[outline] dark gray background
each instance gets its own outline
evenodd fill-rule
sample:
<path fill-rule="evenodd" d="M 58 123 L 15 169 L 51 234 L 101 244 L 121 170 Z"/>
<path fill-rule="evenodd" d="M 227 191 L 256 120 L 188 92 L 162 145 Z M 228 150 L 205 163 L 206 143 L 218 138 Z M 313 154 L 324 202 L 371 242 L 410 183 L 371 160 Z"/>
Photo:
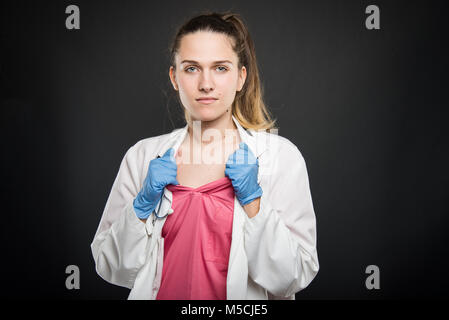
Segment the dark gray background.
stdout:
<path fill-rule="evenodd" d="M 168 46 L 177 26 L 201 9 L 237 11 L 246 20 L 255 43 L 267 104 L 278 121 L 279 133 L 297 145 L 306 161 L 317 220 L 317 243 L 320 271 L 309 287 L 297 295 L 297 299 L 373 299 L 447 296 L 448 244 L 447 228 L 449 203 L 448 190 L 448 95 L 448 3 L 443 1 L 166 1 L 11 1 L 1 3 L 2 159 L 1 268 L 3 296 L 76 299 L 126 298 L 130 290 L 108 284 L 96 274 L 90 246 L 121 160 L 127 149 L 140 139 L 165 133 L 184 125 L 181 113 L 168 82 Z M 70 264 L 79 265 L 81 272 L 81 289 L 69 291 L 65 288 L 65 267 Z M 70 4 L 79 5 L 81 13 L 81 30 L 67 30 L 65 8 Z M 381 30 L 365 29 L 365 8 L 370 4 L 379 5 Z M 365 267 L 371 264 L 379 266 L 381 290 L 365 289 Z"/>

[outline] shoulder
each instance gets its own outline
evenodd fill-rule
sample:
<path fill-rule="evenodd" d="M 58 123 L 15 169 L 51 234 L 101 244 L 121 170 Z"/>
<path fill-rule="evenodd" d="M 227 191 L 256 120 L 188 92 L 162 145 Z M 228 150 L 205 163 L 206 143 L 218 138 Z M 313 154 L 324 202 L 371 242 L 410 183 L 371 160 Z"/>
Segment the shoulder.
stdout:
<path fill-rule="evenodd" d="M 296 159 L 302 161 L 304 161 L 303 155 L 295 143 L 294 143 L 289 139 L 285 137 L 280 135 L 276 131 L 271 132 L 261 131 L 252 131 L 251 133 L 256 136 L 257 144 L 262 143 L 266 145 L 266 149 L 269 155 L 278 159 L 283 158 L 287 160 L 291 160 Z"/>
<path fill-rule="evenodd" d="M 262 154 L 259 169 L 264 172 L 260 174 L 268 177 L 269 183 L 271 186 L 271 193 L 274 185 L 280 187 L 279 190 L 287 190 L 285 189 L 297 190 L 297 186 L 305 182 L 308 183 L 308 175 L 306 162 L 301 151 L 299 150 L 298 146 L 289 139 L 276 133 L 261 132 L 259 135 L 260 138 L 264 138 L 267 142 L 266 151 Z"/>

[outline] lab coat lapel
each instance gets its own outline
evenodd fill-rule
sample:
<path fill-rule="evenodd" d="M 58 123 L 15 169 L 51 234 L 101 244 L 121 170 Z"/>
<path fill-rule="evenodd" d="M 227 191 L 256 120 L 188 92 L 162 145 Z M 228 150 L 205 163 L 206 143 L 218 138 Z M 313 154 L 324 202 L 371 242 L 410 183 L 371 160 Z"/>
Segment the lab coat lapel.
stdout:
<path fill-rule="evenodd" d="M 237 127 L 241 140 L 247 144 L 249 149 L 257 159 L 266 149 L 266 141 L 263 136 L 258 137 L 254 131 L 249 129 L 244 129 L 238 121 L 233 115 L 232 118 Z"/>
<path fill-rule="evenodd" d="M 188 125 L 186 125 L 182 128 L 178 129 L 171 132 L 166 143 L 163 144 L 160 148 L 157 154 L 158 157 L 162 157 L 168 149 L 173 148 L 175 149 L 175 155 L 181 143 L 183 142 L 188 131 Z"/>
<path fill-rule="evenodd" d="M 172 131 L 169 136 L 167 142 L 163 143 L 159 149 L 157 153 L 157 157 L 161 157 L 165 154 L 168 149 L 173 148 L 175 150 L 174 154 L 176 154 L 179 147 L 184 140 L 186 135 L 188 131 L 188 124 L 183 127 Z M 172 198 L 172 192 L 168 188 L 164 188 L 164 193 L 162 199 L 156 209 L 160 213 L 158 217 L 164 217 L 168 214 L 172 212 L 171 208 Z M 166 209 L 161 212 L 159 208 L 165 204 Z M 166 198 L 170 202 L 167 204 L 164 200 Z M 165 222 L 165 219 L 162 221 Z"/>
<path fill-rule="evenodd" d="M 236 196 L 234 198 L 234 211 L 232 231 L 232 239 L 228 266 L 227 289 L 227 300 L 241 300 L 246 299 L 248 278 L 248 264 L 245 250 L 242 243 L 243 239 L 243 231 L 245 220 L 247 215 Z M 233 116 L 232 117 L 238 129 L 242 142 L 245 142 L 248 146 L 248 147 L 257 159 L 267 149 L 266 140 L 261 136 L 259 137 L 254 133 L 249 130 L 245 130 Z M 266 173 L 261 171 L 265 169 L 263 166 L 259 166 L 259 176 L 263 175 Z"/>

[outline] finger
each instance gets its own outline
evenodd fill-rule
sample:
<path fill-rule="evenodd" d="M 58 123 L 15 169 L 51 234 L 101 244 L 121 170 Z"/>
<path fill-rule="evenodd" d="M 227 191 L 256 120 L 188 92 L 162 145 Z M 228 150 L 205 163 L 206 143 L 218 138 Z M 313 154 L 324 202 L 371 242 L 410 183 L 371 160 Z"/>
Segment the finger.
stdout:
<path fill-rule="evenodd" d="M 244 149 L 241 149 L 237 150 L 234 160 L 234 164 L 238 165 L 245 164 L 246 164 L 245 160 L 247 157 L 247 151 L 243 150 Z"/>
<path fill-rule="evenodd" d="M 164 157 L 168 158 L 170 161 L 175 162 L 175 152 L 174 148 L 169 148 L 171 149 L 168 149 L 164 155 Z"/>
<path fill-rule="evenodd" d="M 248 145 L 244 142 L 242 142 L 239 144 L 239 148 L 244 150 L 248 150 Z"/>
<path fill-rule="evenodd" d="M 174 151 L 174 149 L 172 148 L 168 148 L 170 149 L 167 149 L 163 156 L 163 158 L 170 158 L 172 155 Z"/>
<path fill-rule="evenodd" d="M 233 153 L 228 157 L 227 164 L 231 164 L 235 163 L 236 153 L 235 151 L 234 153 Z"/>

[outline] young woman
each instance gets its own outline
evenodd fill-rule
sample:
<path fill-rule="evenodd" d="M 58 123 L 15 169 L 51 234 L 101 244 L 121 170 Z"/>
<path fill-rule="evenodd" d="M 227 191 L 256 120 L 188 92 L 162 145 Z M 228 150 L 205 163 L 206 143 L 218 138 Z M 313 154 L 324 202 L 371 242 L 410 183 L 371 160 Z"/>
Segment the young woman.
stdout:
<path fill-rule="evenodd" d="M 126 152 L 109 196 L 97 231 L 91 246 L 98 274 L 108 282 L 131 289 L 128 299 L 295 299 L 295 293 L 307 287 L 319 270 L 316 246 L 316 224 L 305 161 L 297 147 L 287 139 L 270 132 L 274 124 L 263 102 L 254 46 L 246 27 L 239 15 L 231 13 L 206 13 L 193 18 L 184 24 L 176 34 L 172 47 L 172 61 L 168 74 L 183 106 L 187 126 L 166 134 L 139 141 Z"/>

